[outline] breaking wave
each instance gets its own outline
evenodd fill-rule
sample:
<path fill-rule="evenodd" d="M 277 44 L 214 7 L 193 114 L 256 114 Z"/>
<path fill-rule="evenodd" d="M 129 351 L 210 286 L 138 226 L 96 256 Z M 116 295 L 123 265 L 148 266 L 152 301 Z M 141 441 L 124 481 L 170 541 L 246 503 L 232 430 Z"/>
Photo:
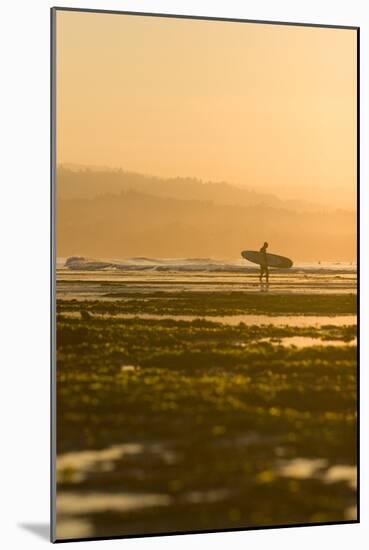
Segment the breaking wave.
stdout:
<path fill-rule="evenodd" d="M 258 270 L 258 266 L 251 263 L 243 259 L 231 260 L 222 260 L 207 258 L 159 258 L 137 257 L 115 260 L 96 259 L 79 256 L 73 256 L 68 258 L 63 262 L 59 261 L 58 266 L 65 269 L 81 271 L 100 271 L 104 270 L 127 271 L 183 272 L 241 273 Z M 297 263 L 291 268 L 287 270 L 279 269 L 273 269 L 273 271 L 282 271 L 312 273 L 333 273 L 356 274 L 356 265 L 352 263 L 338 262 L 319 262 L 314 263 Z"/>

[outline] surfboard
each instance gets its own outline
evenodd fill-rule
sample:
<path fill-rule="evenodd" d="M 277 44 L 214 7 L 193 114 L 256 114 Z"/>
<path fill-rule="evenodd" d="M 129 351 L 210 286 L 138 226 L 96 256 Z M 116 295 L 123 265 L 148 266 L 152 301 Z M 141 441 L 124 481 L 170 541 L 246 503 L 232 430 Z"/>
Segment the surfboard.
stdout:
<path fill-rule="evenodd" d="M 289 268 L 293 267 L 293 262 L 289 258 L 278 255 L 266 253 L 268 267 Z M 256 251 L 252 251 L 246 250 L 241 252 L 241 256 L 245 259 L 253 263 L 261 265 L 264 264 L 264 259 L 265 255 L 263 253 Z"/>

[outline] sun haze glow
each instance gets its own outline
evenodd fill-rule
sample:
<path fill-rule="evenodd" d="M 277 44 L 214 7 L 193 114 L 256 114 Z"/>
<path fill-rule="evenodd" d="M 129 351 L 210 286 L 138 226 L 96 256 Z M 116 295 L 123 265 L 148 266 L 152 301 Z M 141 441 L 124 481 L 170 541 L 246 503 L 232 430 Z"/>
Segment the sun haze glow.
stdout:
<path fill-rule="evenodd" d="M 314 199 L 351 208 L 355 206 L 356 155 L 356 34 L 353 30 L 118 15 L 57 11 L 57 163 L 114 167 L 161 176 L 192 176 L 215 181 L 223 180 L 256 189 L 267 189 L 279 195 L 302 199 Z"/>

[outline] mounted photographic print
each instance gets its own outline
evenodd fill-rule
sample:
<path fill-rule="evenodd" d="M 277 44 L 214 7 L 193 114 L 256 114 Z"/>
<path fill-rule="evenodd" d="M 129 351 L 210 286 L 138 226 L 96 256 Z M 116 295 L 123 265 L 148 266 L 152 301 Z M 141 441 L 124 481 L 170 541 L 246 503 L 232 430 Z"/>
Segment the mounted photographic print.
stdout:
<path fill-rule="evenodd" d="M 357 522 L 357 418 L 358 376 L 357 351 L 358 28 L 52 8 L 52 322 L 52 541 L 62 541 Z"/>

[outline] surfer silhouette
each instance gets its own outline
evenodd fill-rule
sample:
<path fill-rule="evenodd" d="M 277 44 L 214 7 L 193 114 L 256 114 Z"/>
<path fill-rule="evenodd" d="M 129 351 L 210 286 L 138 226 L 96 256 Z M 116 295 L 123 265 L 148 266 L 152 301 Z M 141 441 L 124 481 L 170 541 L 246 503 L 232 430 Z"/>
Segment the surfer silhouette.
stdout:
<path fill-rule="evenodd" d="M 262 282 L 262 278 L 265 273 L 265 275 L 267 285 L 269 282 L 269 273 L 267 257 L 267 253 L 266 251 L 268 247 L 268 243 L 264 241 L 264 245 L 260 248 L 260 252 L 262 255 L 262 261 L 260 264 L 260 282 Z"/>

